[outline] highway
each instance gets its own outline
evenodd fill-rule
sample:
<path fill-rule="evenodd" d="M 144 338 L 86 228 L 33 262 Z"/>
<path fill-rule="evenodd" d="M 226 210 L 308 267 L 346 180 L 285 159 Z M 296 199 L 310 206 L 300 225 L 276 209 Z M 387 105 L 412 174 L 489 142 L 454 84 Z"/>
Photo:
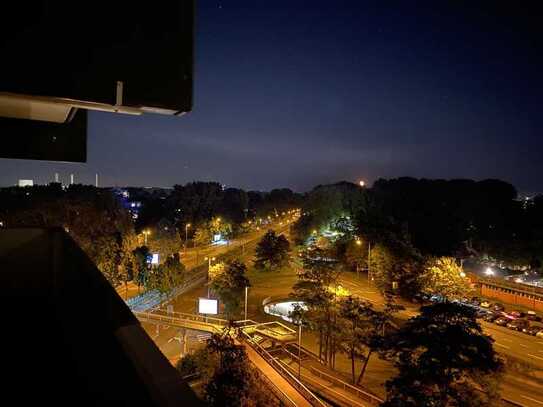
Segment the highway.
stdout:
<path fill-rule="evenodd" d="M 501 386 L 502 396 L 523 406 L 536 407 L 543 407 L 543 339 L 532 336 L 480 320 L 484 332 L 494 339 L 495 350 L 503 355 L 513 357 L 540 370 L 539 375 L 540 382 L 525 375 L 518 374 L 510 371 L 505 374 Z M 380 294 L 374 287 L 370 286 L 365 278 L 358 279 L 355 274 L 345 273 L 340 278 L 340 284 L 354 295 L 371 302 L 378 308 L 384 304 L 384 300 Z M 405 320 L 418 314 L 418 306 L 408 305 L 405 310 L 398 313 L 399 318 Z"/>

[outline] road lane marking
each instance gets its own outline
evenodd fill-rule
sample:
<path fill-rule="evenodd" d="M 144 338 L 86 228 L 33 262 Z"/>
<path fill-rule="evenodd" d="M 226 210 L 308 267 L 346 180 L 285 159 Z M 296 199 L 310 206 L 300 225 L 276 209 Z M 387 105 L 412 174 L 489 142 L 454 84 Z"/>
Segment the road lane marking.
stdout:
<path fill-rule="evenodd" d="M 512 340 L 510 339 L 502 338 L 503 341 L 512 342 Z"/>
<path fill-rule="evenodd" d="M 518 344 L 521 346 L 526 348 L 530 348 L 526 345 L 521 343 Z"/>
<path fill-rule="evenodd" d="M 495 342 L 496 345 L 507 349 L 511 349 L 509 348 L 511 347 L 503 345 L 497 342 Z"/>
<path fill-rule="evenodd" d="M 528 356 L 538 359 L 543 361 L 543 357 L 537 356 L 532 354 L 528 354 Z"/>
<path fill-rule="evenodd" d="M 530 398 L 532 397 L 525 396 L 521 394 L 520 397 L 524 398 L 531 401 L 538 403 L 543 405 L 543 401 L 541 401 L 536 399 Z"/>

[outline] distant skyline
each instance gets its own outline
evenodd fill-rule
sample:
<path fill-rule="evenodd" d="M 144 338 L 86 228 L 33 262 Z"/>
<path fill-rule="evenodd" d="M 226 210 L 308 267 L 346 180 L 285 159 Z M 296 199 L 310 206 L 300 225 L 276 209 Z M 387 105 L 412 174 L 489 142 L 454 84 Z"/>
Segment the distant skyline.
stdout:
<path fill-rule="evenodd" d="M 197 21 L 194 107 L 192 113 L 180 118 L 148 115 L 137 117 L 91 112 L 89 116 L 88 164 L 51 163 L 0 159 L 0 186 L 15 185 L 18 179 L 32 179 L 41 184 L 52 180 L 56 171 L 67 184 L 72 172 L 78 182 L 93 184 L 96 171 L 100 174 L 101 185 L 156 186 L 166 187 L 196 180 L 214 181 L 246 189 L 267 190 L 281 186 L 304 192 L 318 184 L 363 179 L 370 184 L 376 179 L 406 176 L 432 178 L 498 178 L 511 183 L 521 192 L 543 192 L 541 95 L 543 91 L 541 30 L 536 10 L 503 8 L 491 1 L 476 6 L 446 2 L 417 2 L 418 8 L 407 2 L 313 1 L 310 5 L 294 1 L 255 2 L 251 1 L 198 2 Z"/>

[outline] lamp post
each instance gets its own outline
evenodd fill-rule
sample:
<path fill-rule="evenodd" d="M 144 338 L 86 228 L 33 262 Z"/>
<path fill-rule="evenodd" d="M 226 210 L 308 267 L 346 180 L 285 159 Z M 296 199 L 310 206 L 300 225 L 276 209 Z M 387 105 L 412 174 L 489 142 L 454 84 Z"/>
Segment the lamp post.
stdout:
<path fill-rule="evenodd" d="M 210 294 L 209 283 L 209 276 L 210 272 L 211 262 L 215 260 L 215 257 L 205 257 L 204 261 L 205 260 L 208 260 L 207 277 L 207 287 L 208 287 L 207 292 L 207 296 L 209 299 Z"/>
<path fill-rule="evenodd" d="M 367 264 L 368 276 L 368 284 L 370 284 L 370 277 L 371 273 L 370 268 L 371 248 L 371 244 L 372 243 L 368 242 L 368 260 Z"/>
<path fill-rule="evenodd" d="M 245 308 L 244 317 L 245 321 L 247 320 L 247 316 L 248 300 L 248 286 L 246 286 L 245 289 Z"/>
<path fill-rule="evenodd" d="M 359 268 L 359 263 L 357 260 L 356 265 L 357 279 L 359 279 L 359 272 L 360 266 Z M 356 240 L 356 244 L 359 246 L 361 246 L 362 243 L 360 239 L 357 238 Z"/>
<path fill-rule="evenodd" d="M 301 321 L 299 321 L 298 328 L 298 363 L 298 380 L 301 380 L 301 331 L 302 325 Z"/>
<path fill-rule="evenodd" d="M 188 228 L 192 227 L 191 226 L 190 222 L 185 225 L 185 256 L 187 251 L 188 232 Z"/>

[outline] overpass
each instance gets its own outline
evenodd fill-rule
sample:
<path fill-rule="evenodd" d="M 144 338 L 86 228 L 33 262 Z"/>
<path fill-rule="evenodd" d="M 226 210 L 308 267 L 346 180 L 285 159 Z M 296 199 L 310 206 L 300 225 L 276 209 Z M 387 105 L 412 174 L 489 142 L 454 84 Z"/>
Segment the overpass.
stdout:
<path fill-rule="evenodd" d="M 142 322 L 151 323 L 211 333 L 219 333 L 230 328 L 240 333 L 236 341 L 244 346 L 250 362 L 265 380 L 270 388 L 285 406 L 298 406 L 305 407 L 314 406 L 323 407 L 327 406 L 318 397 L 293 375 L 287 368 L 258 343 L 256 338 L 263 337 L 277 343 L 286 344 L 296 341 L 296 331 L 279 322 L 260 323 L 250 320 L 236 321 L 232 322 L 224 319 L 194 314 L 154 310 L 150 312 L 134 312 L 135 316 Z"/>

